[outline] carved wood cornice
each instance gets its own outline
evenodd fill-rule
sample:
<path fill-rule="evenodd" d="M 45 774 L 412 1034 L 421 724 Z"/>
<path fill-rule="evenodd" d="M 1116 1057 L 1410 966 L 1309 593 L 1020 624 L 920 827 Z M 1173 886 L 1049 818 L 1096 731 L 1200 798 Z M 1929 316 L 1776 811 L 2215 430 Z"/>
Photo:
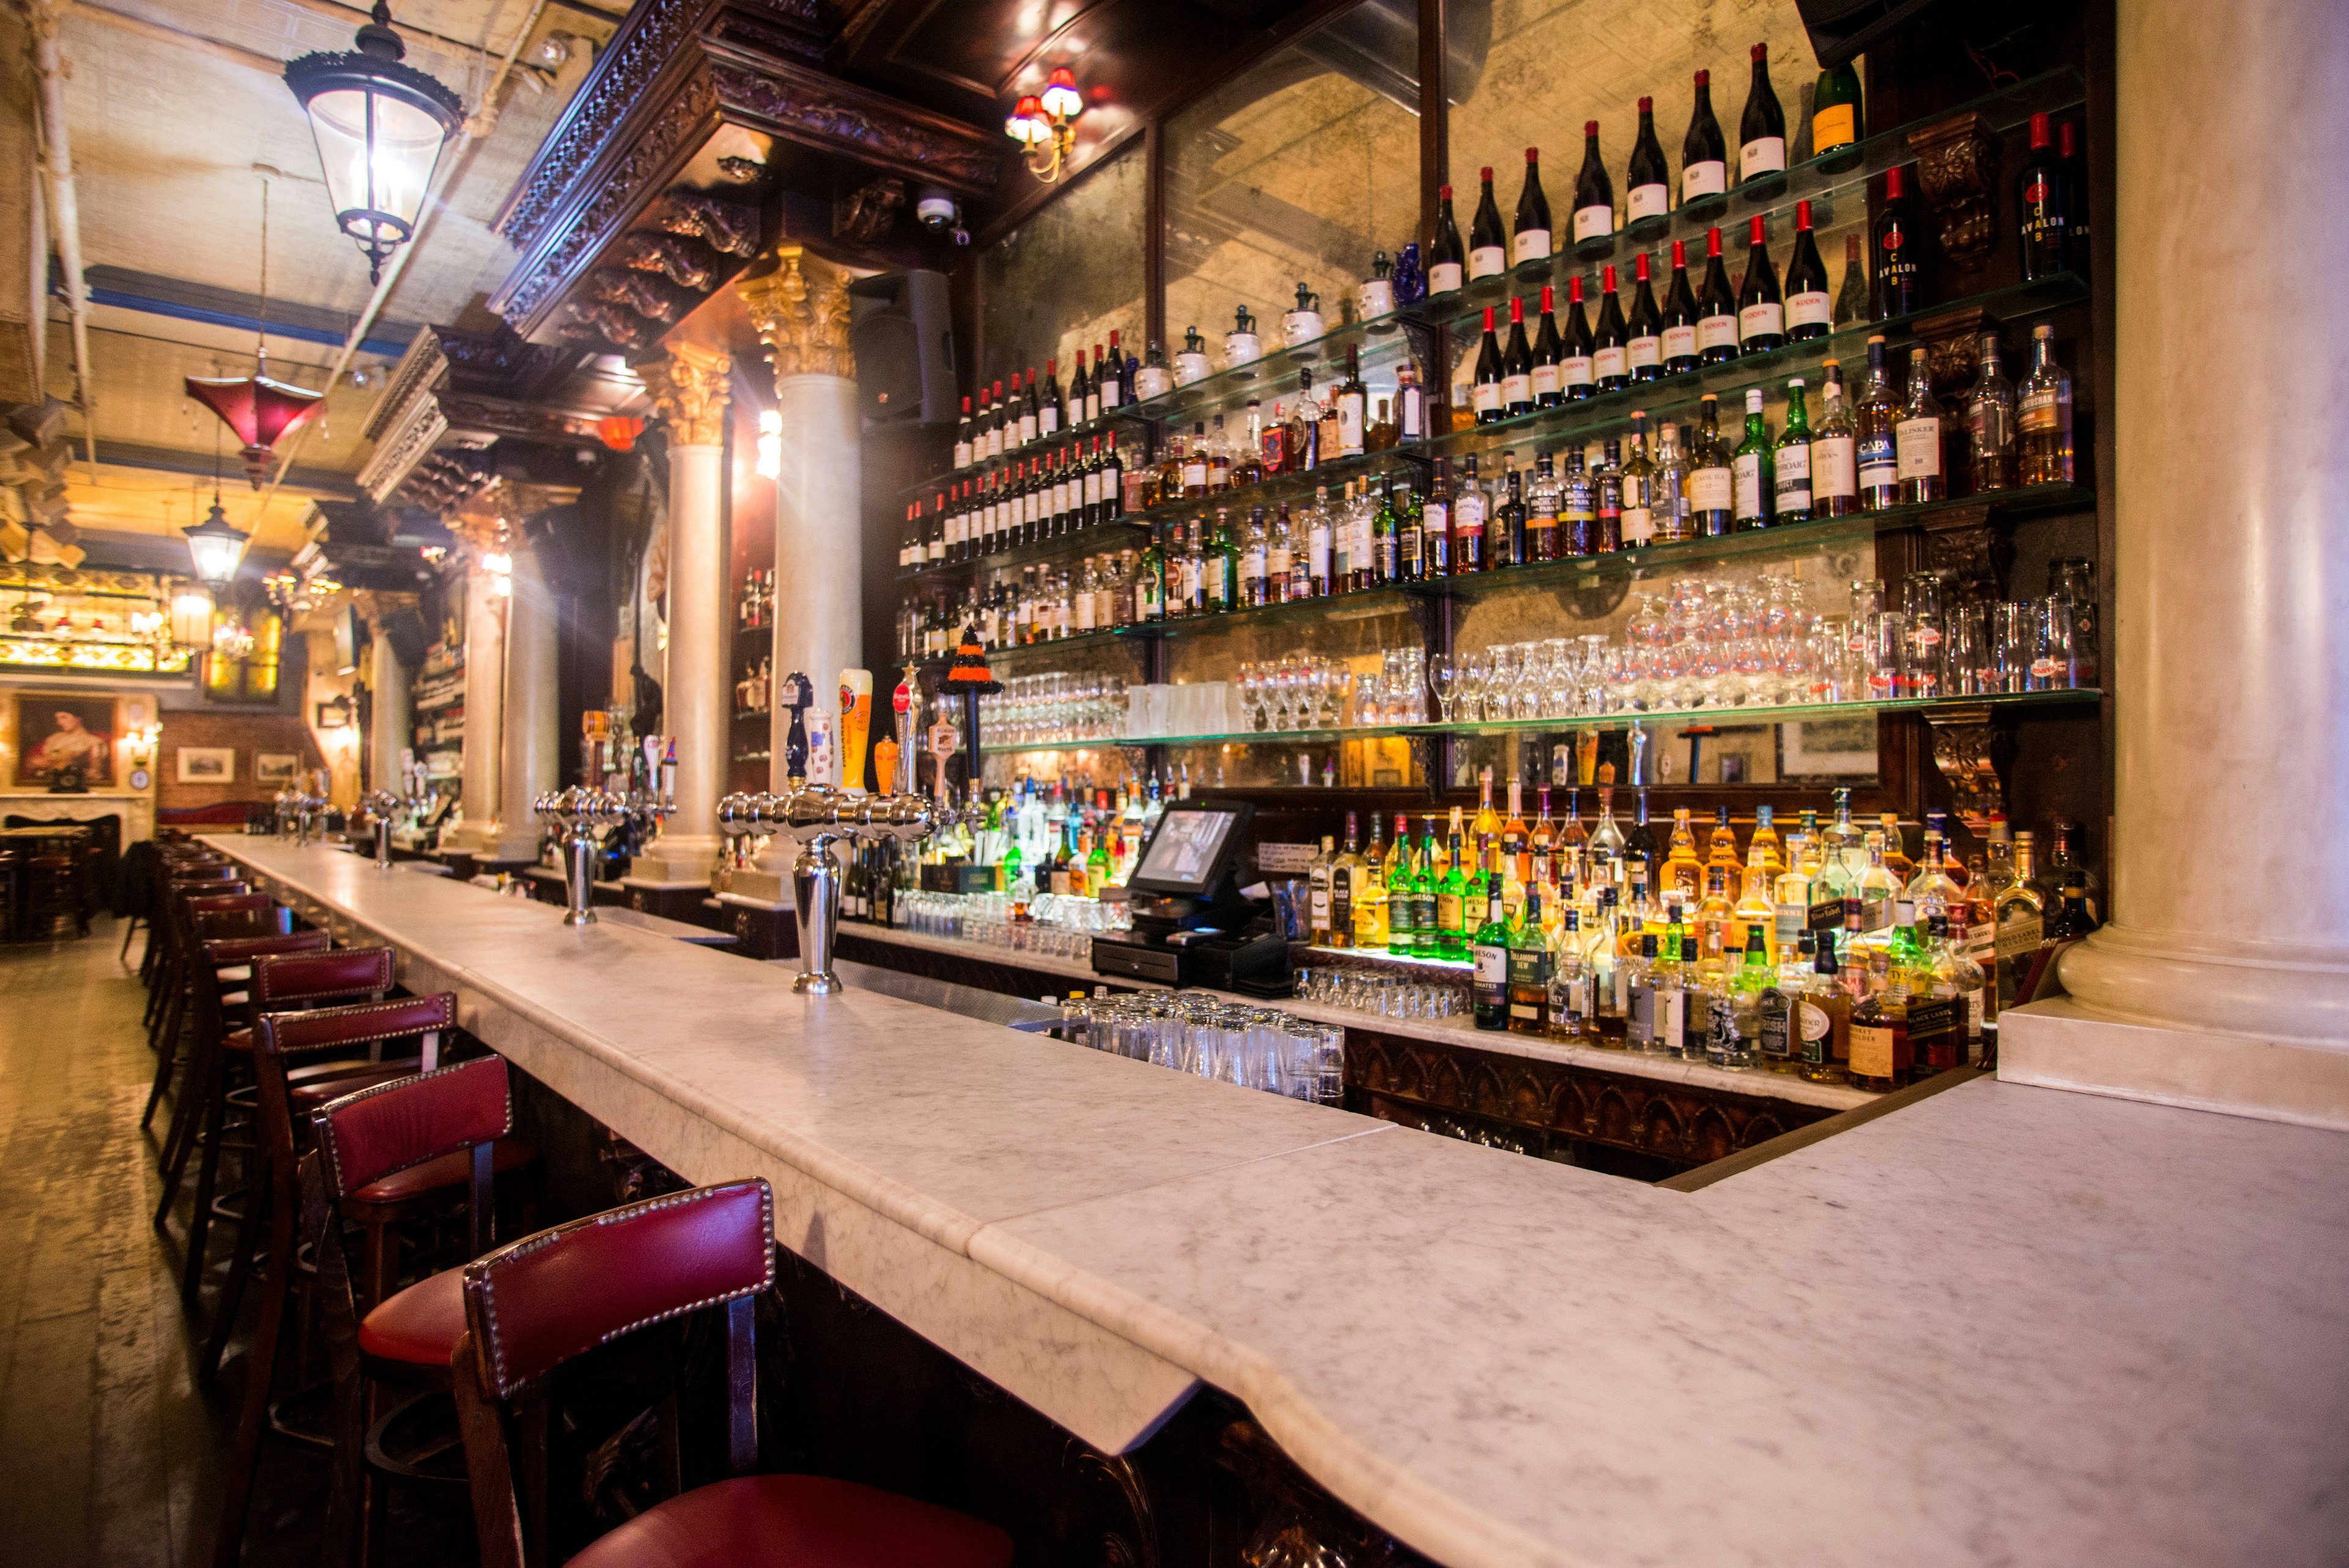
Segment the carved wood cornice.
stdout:
<path fill-rule="evenodd" d="M 730 391 L 731 359 L 728 354 L 681 342 L 661 358 L 636 367 L 661 418 L 667 426 L 671 445 L 720 445 Z"/>
<path fill-rule="evenodd" d="M 783 60 L 761 59 L 713 51 L 715 78 L 730 120 L 978 196 L 993 190 L 1002 161 L 998 142 L 968 124 Z"/>
<path fill-rule="evenodd" d="M 754 328 L 758 331 L 779 387 L 789 377 L 811 373 L 854 379 L 856 368 L 849 336 L 851 273 L 794 245 L 777 250 L 774 269 L 736 285 Z"/>

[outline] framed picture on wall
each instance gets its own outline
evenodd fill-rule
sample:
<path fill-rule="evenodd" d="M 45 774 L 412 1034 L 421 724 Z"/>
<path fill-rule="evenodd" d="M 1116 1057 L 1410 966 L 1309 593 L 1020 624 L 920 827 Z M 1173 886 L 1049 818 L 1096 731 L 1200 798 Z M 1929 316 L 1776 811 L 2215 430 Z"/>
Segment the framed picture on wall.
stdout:
<path fill-rule="evenodd" d="M 301 763 L 299 753 L 255 753 L 254 780 L 256 785 L 282 786 L 293 782 Z"/>
<path fill-rule="evenodd" d="M 236 776 L 236 750 L 233 747 L 181 747 L 177 749 L 177 782 L 183 784 L 233 784 Z"/>
<path fill-rule="evenodd" d="M 110 788 L 115 783 L 113 743 L 119 731 L 114 697 L 84 693 L 48 693 L 23 691 L 14 695 L 15 746 L 15 787 Z"/>

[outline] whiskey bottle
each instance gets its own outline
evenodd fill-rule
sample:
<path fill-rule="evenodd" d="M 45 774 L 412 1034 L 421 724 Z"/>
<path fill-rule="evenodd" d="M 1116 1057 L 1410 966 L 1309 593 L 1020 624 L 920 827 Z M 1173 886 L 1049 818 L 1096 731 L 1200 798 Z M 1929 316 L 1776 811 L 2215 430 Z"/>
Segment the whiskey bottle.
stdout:
<path fill-rule="evenodd" d="M 1775 499 L 1774 444 L 1767 428 L 1762 389 L 1758 387 L 1746 389 L 1744 437 L 1733 456 L 1733 528 L 1740 530 L 1763 528 L 1772 525 Z"/>
<path fill-rule="evenodd" d="M 1921 346 L 1910 349 L 1907 399 L 1895 427 L 1896 458 L 1899 482 L 1899 501 L 1906 505 L 1941 500 L 1947 493 L 1942 449 L 1942 423 L 1940 405 L 1931 389 L 1927 350 Z"/>
<path fill-rule="evenodd" d="M 2023 485 L 2072 483 L 2075 473 L 2072 383 L 2054 354 L 2054 327 L 2042 323 L 2033 328 L 2033 365 L 2021 389 L 2017 410 L 2018 448 L 2017 477 Z"/>
<path fill-rule="evenodd" d="M 1539 1037 L 1548 1033 L 1549 978 L 1550 953 L 1542 918 L 1543 890 L 1538 885 L 1527 888 L 1525 906 L 1510 934 L 1507 961 L 1509 1004 L 1508 1024 L 1510 1032 Z"/>
<path fill-rule="evenodd" d="M 1813 514 L 1821 518 L 1849 515 L 1859 509 L 1855 427 L 1845 400 L 1841 368 L 1836 359 L 1825 361 L 1821 422 L 1810 446 L 1809 469 Z"/>
<path fill-rule="evenodd" d="M 1882 336 L 1871 336 L 1868 341 L 1868 376 L 1860 394 L 1856 421 L 1858 497 L 1863 510 L 1876 511 L 1899 504 L 1901 484 L 1897 452 L 1895 428 L 1899 416 L 1885 360 L 1885 344 Z"/>
<path fill-rule="evenodd" d="M 1967 413 L 1971 481 L 1976 493 L 2012 488 L 2015 482 L 2015 400 L 2013 386 L 2002 372 L 1997 332 L 1985 330 L 1978 338 L 1979 374 L 1968 400 Z"/>
<path fill-rule="evenodd" d="M 1472 986 L 1475 1027 L 1495 1032 L 1506 1028 L 1509 1021 L 1509 961 L 1510 931 L 1504 916 L 1501 883 L 1495 879 L 1488 888 L 1485 919 L 1475 933 L 1471 953 L 1475 967 Z"/>
<path fill-rule="evenodd" d="M 1792 378 L 1788 382 L 1785 423 L 1775 447 L 1774 505 L 1776 522 L 1782 524 L 1809 521 L 1814 514 L 1811 471 L 1812 433 L 1808 426 L 1803 378 Z"/>

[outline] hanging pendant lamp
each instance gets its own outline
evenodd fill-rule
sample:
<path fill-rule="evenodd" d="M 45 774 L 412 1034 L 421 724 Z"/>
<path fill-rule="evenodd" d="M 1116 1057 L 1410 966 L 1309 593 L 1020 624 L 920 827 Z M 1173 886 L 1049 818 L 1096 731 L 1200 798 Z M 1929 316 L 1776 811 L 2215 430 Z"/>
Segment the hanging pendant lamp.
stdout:
<path fill-rule="evenodd" d="M 267 283 L 269 183 L 263 180 L 261 217 L 260 327 L 256 341 L 256 367 L 254 375 L 233 379 L 183 378 L 184 394 L 212 410 L 241 441 L 243 464 L 254 488 L 260 489 L 267 480 L 276 441 L 316 413 L 326 396 L 275 380 L 267 375 Z"/>

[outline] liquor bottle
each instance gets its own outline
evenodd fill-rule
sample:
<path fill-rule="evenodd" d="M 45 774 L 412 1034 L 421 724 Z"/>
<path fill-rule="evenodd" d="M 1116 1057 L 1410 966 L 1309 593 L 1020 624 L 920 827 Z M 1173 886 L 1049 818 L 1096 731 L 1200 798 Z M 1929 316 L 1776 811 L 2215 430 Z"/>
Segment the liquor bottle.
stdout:
<path fill-rule="evenodd" d="M 1120 517 L 1126 510 L 1124 495 L 1125 475 L 1123 464 L 1117 449 L 1117 432 L 1112 429 L 1104 435 L 1105 443 L 1102 457 L 1102 491 L 1100 521 L 1105 523 Z"/>
<path fill-rule="evenodd" d="M 1703 870 L 1703 893 L 1696 903 L 1693 920 L 1697 935 L 1700 964 L 1716 968 L 1735 963 L 1742 950 L 1731 944 L 1731 929 L 1734 915 L 1734 902 L 1731 896 L 1733 872 L 1729 867 L 1709 865 Z"/>
<path fill-rule="evenodd" d="M 1497 493 L 1500 498 L 1488 532 L 1487 548 L 1492 566 L 1497 567 L 1524 565 L 1528 559 L 1526 534 L 1529 515 L 1521 472 L 1515 466 L 1513 454 L 1504 454 L 1504 475 Z"/>
<path fill-rule="evenodd" d="M 1494 1032 L 1506 1028 L 1508 1021 L 1508 954 L 1510 932 L 1505 917 L 1502 883 L 1496 877 L 1488 884 L 1485 919 L 1474 935 L 1471 955 L 1475 967 L 1472 987 L 1475 1027 Z"/>
<path fill-rule="evenodd" d="M 1832 1084 L 1847 1081 L 1852 1000 L 1839 975 L 1835 942 L 1823 935 L 1816 942 L 1814 957 L 1815 971 L 1803 1000 L 1795 1073 L 1806 1082 Z"/>
<path fill-rule="evenodd" d="M 1905 987 L 1890 984 L 1889 971 L 1879 978 L 1878 966 L 1886 962 L 1880 955 L 1867 961 L 1868 993 L 1853 1007 L 1849 1031 L 1848 1080 L 1854 1087 L 1878 1093 L 1899 1088 L 1906 1078 L 1908 992 Z M 1847 963 L 1855 955 L 1846 953 Z"/>
<path fill-rule="evenodd" d="M 1769 77 L 1766 43 L 1755 43 L 1752 47 L 1752 72 L 1749 94 L 1741 117 L 1740 190 L 1752 186 L 1762 194 L 1782 182 L 1787 164 L 1787 142 L 1784 114 Z"/>
<path fill-rule="evenodd" d="M 1851 514 L 1858 510 L 1855 428 L 1846 401 L 1839 362 L 1832 358 L 1824 362 L 1826 383 L 1822 391 L 1822 416 L 1816 434 L 1812 438 L 1808 461 L 1812 515 L 1824 518 Z"/>
<path fill-rule="evenodd" d="M 1353 942 L 1355 921 L 1355 901 L 1359 894 L 1363 869 L 1357 814 L 1348 813 L 1343 846 L 1331 867 L 1331 903 L 1328 945 L 1341 949 L 1350 948 Z"/>
<path fill-rule="evenodd" d="M 1656 470 L 1646 451 L 1645 410 L 1632 410 L 1629 446 L 1619 470 L 1621 502 L 1620 526 L 1624 546 L 1636 547 L 1651 542 L 1656 534 L 1652 508 Z"/>
<path fill-rule="evenodd" d="M 1831 331 L 1832 310 L 1824 265 L 1817 249 L 1812 227 L 1811 202 L 1797 202 L 1795 238 L 1785 278 L 1786 337 L 1797 341 L 1824 337 Z"/>
<path fill-rule="evenodd" d="M 1868 369 L 1856 411 L 1856 430 L 1858 493 L 1861 508 L 1873 512 L 1899 504 L 1900 480 L 1897 458 L 1895 428 L 1899 416 L 1885 360 L 1885 345 L 1882 336 L 1871 336 L 1868 341 Z"/>
<path fill-rule="evenodd" d="M 1449 867 L 1436 836 L 1436 819 L 1432 814 L 1423 819 L 1423 830 L 1414 886 L 1417 955 L 1425 958 L 1437 957 L 1442 937 L 1438 924 L 1438 905 L 1442 881 Z"/>
<path fill-rule="evenodd" d="M 1519 266 L 1547 259 L 1552 253 L 1551 216 L 1539 178 L 1537 148 L 1526 149 L 1526 171 L 1516 210 L 1511 244 L 1511 265 Z M 1581 217 L 1578 212 L 1576 222 L 1578 230 Z"/>
<path fill-rule="evenodd" d="M 1559 933 L 1553 946 L 1548 989 L 1548 1037 L 1564 1044 L 1598 1045 L 1596 981 L 1579 924 L 1580 910 L 1570 907 L 1562 910 Z"/>
<path fill-rule="evenodd" d="M 1911 314 L 1922 306 L 1920 262 L 1910 205 L 1905 192 L 1905 168 L 1896 166 L 1886 172 L 1884 199 L 1873 226 L 1873 271 L 1869 319 L 1878 321 Z"/>
<path fill-rule="evenodd" d="M 2012 488 L 2015 483 L 2015 395 L 2013 387 L 2002 371 L 1997 332 L 1985 330 L 1978 338 L 1979 374 L 1968 400 L 1967 413 L 1971 484 L 1974 493 Z"/>
<path fill-rule="evenodd" d="M 1809 521 L 1814 516 L 1811 464 L 1813 437 L 1807 422 L 1804 379 L 1793 378 L 1787 383 L 1788 401 L 1785 427 L 1775 446 L 1774 506 L 1775 521 L 1780 524 Z"/>
<path fill-rule="evenodd" d="M 1315 946 L 1330 945 L 1333 870 L 1336 859 L 1335 838 L 1326 835 L 1321 837 L 1321 852 L 1311 863 L 1309 869 L 1309 941 Z"/>
<path fill-rule="evenodd" d="M 1384 950 L 1390 942 L 1388 876 L 1390 864 L 1382 843 L 1382 820 L 1373 813 L 1370 844 L 1365 854 L 1361 884 L 1354 904 L 1353 946 L 1363 950 Z"/>
<path fill-rule="evenodd" d="M 1527 888 L 1525 905 L 1511 929 L 1507 961 L 1509 1003 L 1508 1026 L 1511 1032 L 1537 1036 L 1547 1035 L 1548 1025 L 1550 950 L 1542 918 L 1543 890 L 1537 884 Z"/>
<path fill-rule="evenodd" d="M 2070 268 L 2085 279 L 2090 274 L 2091 220 L 2087 171 L 2080 148 L 2084 132 L 2078 121 L 2066 121 L 2058 128 L 2059 166 L 2063 173 Z"/>
<path fill-rule="evenodd" d="M 1591 478 L 1586 470 L 1583 450 L 1578 446 L 1567 450 L 1567 472 L 1561 482 L 1561 499 L 1557 543 L 1561 556 L 1580 557 L 1596 554 L 1596 493 Z"/>
<path fill-rule="evenodd" d="M 2055 275 L 2071 268 L 2065 165 L 2055 148 L 2050 115 L 2043 110 L 2029 117 L 2029 149 L 2018 182 L 2019 238 L 2022 278 L 2027 282 Z"/>
<path fill-rule="evenodd" d="M 1668 226 L 1671 204 L 1669 167 L 1655 132 L 1652 98 L 1643 97 L 1638 100 L 1638 132 L 1627 169 L 1626 215 L 1628 231 L 1636 238 L 1651 238 Z"/>
<path fill-rule="evenodd" d="M 1577 178 L 1572 223 L 1574 245 L 1604 251 L 1604 244 L 1614 232 L 1613 188 L 1600 152 L 1598 120 L 1588 120 L 1585 127 L 1585 156 Z"/>
<path fill-rule="evenodd" d="M 1856 233 L 1847 234 L 1844 270 L 1834 304 L 1834 324 L 1838 327 L 1860 324 L 1868 318 L 1871 298 L 1867 268 L 1861 251 L 1861 237 Z"/>
<path fill-rule="evenodd" d="M 1561 362 L 1565 350 L 1556 320 L 1553 286 L 1544 284 L 1540 292 L 1540 324 L 1532 342 L 1530 378 L 1534 402 L 1537 407 L 1554 407 L 1564 400 Z"/>
<path fill-rule="evenodd" d="M 1694 73 L 1693 106 L 1689 128 L 1683 141 L 1681 205 L 1683 210 L 1718 206 L 1727 192 L 1727 168 L 1724 140 L 1710 100 L 1709 71 L 1700 70 Z"/>
<path fill-rule="evenodd" d="M 1701 363 L 1699 342 L 1700 311 L 1687 276 L 1685 242 L 1675 239 L 1671 244 L 1672 275 L 1661 312 L 1661 339 L 1663 374 L 1675 375 L 1696 369 Z"/>
<path fill-rule="evenodd" d="M 1733 454 L 1733 527 L 1740 530 L 1766 527 L 1773 524 L 1775 492 L 1775 445 L 1767 427 L 1762 389 L 1758 387 L 1746 389 L 1744 438 Z"/>
<path fill-rule="evenodd" d="M 1508 236 L 1504 229 L 1494 193 L 1492 169 L 1488 165 L 1480 170 L 1481 195 L 1472 220 L 1467 264 L 1469 281 L 1502 275 L 1508 267 Z"/>
<path fill-rule="evenodd" d="M 1326 597 L 1337 590 L 1333 575 L 1331 521 L 1328 506 L 1326 487 L 1317 488 L 1316 504 L 1308 519 L 1306 561 L 1307 590 L 1310 597 Z"/>
<path fill-rule="evenodd" d="M 1630 384 L 1629 331 L 1619 298 L 1616 267 L 1609 264 L 1602 268 L 1601 296 L 1598 317 L 1592 330 L 1592 374 L 1599 392 L 1614 391 Z"/>
<path fill-rule="evenodd" d="M 1692 907 L 1699 897 L 1703 877 L 1703 866 L 1698 857 L 1696 844 L 1691 826 L 1691 810 L 1685 807 L 1675 808 L 1666 857 L 1658 873 L 1658 896 Z"/>
<path fill-rule="evenodd" d="M 1535 478 L 1526 488 L 1524 561 L 1537 564 L 1558 559 L 1557 523 L 1562 501 L 1561 488 L 1556 476 L 1552 454 L 1545 452 L 1537 456 Z"/>
<path fill-rule="evenodd" d="M 1488 306 L 1483 309 L 1482 337 L 1475 365 L 1472 398 L 1476 423 L 1496 422 L 1505 418 L 1503 380 L 1505 372 L 1502 350 L 1496 335 L 1495 307 Z"/>
<path fill-rule="evenodd" d="M 1692 536 L 1688 458 L 1678 443 L 1679 427 L 1674 421 L 1664 421 L 1660 428 L 1654 476 L 1651 485 L 1651 518 L 1657 542 L 1679 542 Z"/>
<path fill-rule="evenodd" d="M 1450 506 L 1451 547 L 1450 552 L 1451 569 L 1456 573 L 1482 572 L 1487 568 L 1485 536 L 1490 502 L 1479 481 L 1476 454 L 1464 456 L 1463 468 Z"/>
<path fill-rule="evenodd" d="M 1266 580 L 1268 603 L 1278 604 L 1306 597 L 1309 590 L 1304 569 L 1307 558 L 1299 545 L 1287 504 L 1282 502 L 1273 513 L 1267 535 Z"/>
<path fill-rule="evenodd" d="M 1454 487 L 1448 460 L 1440 457 L 1433 460 L 1433 472 L 1427 493 L 1422 501 L 1419 516 L 1417 561 L 1414 569 L 1405 575 L 1425 580 L 1442 577 L 1452 573 Z"/>
<path fill-rule="evenodd" d="M 1895 426 L 1896 455 L 1901 504 L 1912 504 L 1942 499 L 1948 492 L 1943 470 L 1940 407 L 1930 388 L 1927 349 L 1920 346 L 1911 348 L 1906 401 Z"/>
<path fill-rule="evenodd" d="M 1272 591 L 1269 585 L 1270 537 L 1264 506 L 1254 507 L 1241 544 L 1238 572 L 1239 589 L 1237 604 L 1246 607 L 1259 607 L 1272 602 Z"/>
<path fill-rule="evenodd" d="M 1767 252 L 1765 217 L 1758 213 L 1749 219 L 1746 267 L 1738 296 L 1738 345 L 1740 353 L 1762 352 L 1783 346 L 1786 339 L 1786 316 L 1779 281 Z"/>
<path fill-rule="evenodd" d="M 1643 250 L 1634 257 L 1634 299 L 1627 325 L 1627 358 L 1634 382 L 1653 381 L 1663 374 L 1663 326 L 1651 286 L 1650 256 Z"/>
<path fill-rule="evenodd" d="M 1847 59 L 1835 66 L 1821 68 L 1812 99 L 1812 153 L 1829 172 L 1849 166 L 1856 161 L 1856 152 L 1842 151 L 1855 148 L 1867 135 L 1860 79 L 1854 60 Z M 1827 156 L 1842 151 L 1840 158 Z"/>
<path fill-rule="evenodd" d="M 1601 784 L 1599 789 L 1599 809 L 1585 849 L 1592 884 L 1602 887 L 1619 887 L 1622 880 L 1622 864 L 1625 838 L 1614 813 L 1612 786 Z"/>
<path fill-rule="evenodd" d="M 1698 296 L 1697 315 L 1699 358 L 1702 364 L 1723 363 L 1738 357 L 1738 317 L 1736 299 L 1729 285 L 1722 254 L 1721 234 L 1717 226 L 1707 232 L 1707 264 L 1703 285 Z"/>
<path fill-rule="evenodd" d="M 1438 212 L 1430 245 L 1427 270 L 1427 287 L 1430 297 L 1458 291 L 1464 284 L 1465 256 L 1453 209 L 1453 187 L 1448 184 L 1440 187 Z"/>
<path fill-rule="evenodd" d="M 1413 857 L 1408 835 L 1408 818 L 1400 812 L 1395 817 L 1394 846 L 1387 864 L 1389 950 L 1394 956 L 1413 957 L 1417 950 Z"/>
<path fill-rule="evenodd" d="M 1359 343 L 1349 343 L 1347 349 L 1347 375 L 1333 395 L 1332 403 L 1337 415 L 1338 457 L 1358 456 L 1365 452 L 1368 391 L 1361 378 Z"/>
<path fill-rule="evenodd" d="M 2017 410 L 2018 450 L 2017 478 L 2024 485 L 2072 483 L 2075 474 L 2072 382 L 2055 356 L 2053 326 L 2042 323 L 2033 328 L 2033 365 L 2020 389 Z"/>
<path fill-rule="evenodd" d="M 972 413 L 972 399 L 968 395 L 961 399 L 960 419 L 957 424 L 952 465 L 957 470 L 970 466 L 973 462 L 973 439 L 975 428 Z"/>
<path fill-rule="evenodd" d="M 1335 454 L 1321 452 L 1319 445 L 1323 422 L 1323 410 L 1313 391 L 1311 368 L 1299 369 L 1297 407 L 1285 429 L 1283 441 L 1283 472 L 1299 472 L 1312 470 Z"/>
<path fill-rule="evenodd" d="M 1509 302 L 1510 330 L 1501 366 L 1501 410 L 1503 418 L 1512 418 L 1532 411 L 1536 405 L 1532 377 L 1533 358 L 1524 323 L 1523 298 L 1513 296 Z M 1482 367 L 1480 351 L 1479 377 L 1481 381 Z"/>
<path fill-rule="evenodd" d="M 2037 883 L 2034 833 L 2023 829 L 2013 836 L 2013 880 L 1996 896 L 1993 907 L 1994 971 L 1992 983 L 1999 1012 L 2015 1004 L 2020 985 L 2046 938 L 2046 900 Z"/>
<path fill-rule="evenodd" d="M 1692 442 L 1688 483 L 1691 533 L 1694 537 L 1723 536 L 1733 530 L 1734 504 L 1733 475 L 1730 453 L 1720 435 L 1718 425 L 1718 399 L 1713 392 L 1702 395 L 1699 426 Z"/>
<path fill-rule="evenodd" d="M 1602 441 L 1602 464 L 1591 473 L 1597 498 L 1598 526 L 1595 545 L 1596 553 L 1610 553 L 1623 549 L 1623 483 L 1620 438 L 1609 435 Z"/>
<path fill-rule="evenodd" d="M 1594 340 L 1584 307 L 1583 281 L 1579 275 L 1570 278 L 1565 320 L 1561 331 L 1560 380 L 1562 392 L 1566 400 L 1579 400 L 1594 395 Z"/>

